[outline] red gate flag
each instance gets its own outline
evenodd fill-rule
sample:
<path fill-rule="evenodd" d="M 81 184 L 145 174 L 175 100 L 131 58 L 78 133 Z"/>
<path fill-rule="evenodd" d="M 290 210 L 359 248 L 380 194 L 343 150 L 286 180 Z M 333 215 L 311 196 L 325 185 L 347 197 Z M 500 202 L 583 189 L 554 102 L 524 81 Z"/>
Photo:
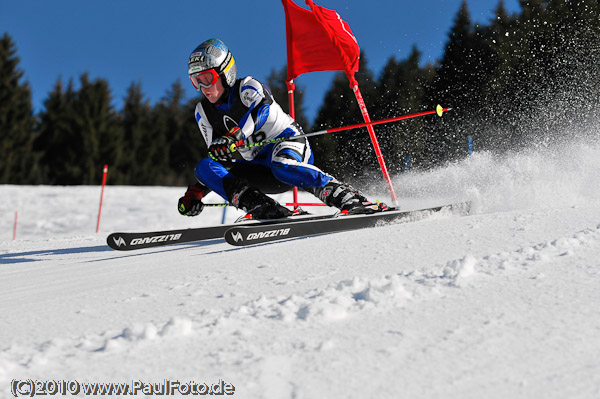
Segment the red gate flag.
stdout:
<path fill-rule="evenodd" d="M 290 108 L 293 114 L 293 79 L 305 72 L 332 70 L 344 70 L 359 106 L 361 112 L 366 123 L 371 121 L 354 75 L 358 71 L 360 51 L 357 41 L 346 22 L 341 19 L 337 12 L 318 6 L 311 0 L 305 0 L 311 11 L 302 8 L 296 5 L 293 0 L 281 0 L 285 10 L 286 24 L 288 71 L 288 93 L 290 100 Z M 367 128 L 381 169 L 389 189 L 393 205 L 398 206 L 397 198 L 379 145 L 372 125 L 368 124 Z M 297 202 L 297 189 L 294 189 L 294 201 Z"/>
<path fill-rule="evenodd" d="M 356 39 L 347 23 L 341 19 L 337 12 L 316 5 L 310 0 L 306 0 L 307 5 L 311 8 L 312 12 L 296 5 L 293 0 L 281 0 L 285 10 L 286 25 L 288 72 L 287 80 L 289 81 L 306 72 L 336 70 L 344 70 L 350 81 L 354 82 L 354 74 L 358 69 L 360 50 Z"/>

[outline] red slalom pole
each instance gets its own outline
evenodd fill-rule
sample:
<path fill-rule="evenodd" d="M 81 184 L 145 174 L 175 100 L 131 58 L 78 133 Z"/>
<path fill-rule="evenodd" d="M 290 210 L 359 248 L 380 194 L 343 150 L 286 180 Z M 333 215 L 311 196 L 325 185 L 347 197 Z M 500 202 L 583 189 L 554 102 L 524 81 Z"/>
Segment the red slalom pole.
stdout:
<path fill-rule="evenodd" d="M 103 174 L 102 187 L 100 201 L 98 216 L 97 222 L 96 233 L 98 233 L 99 229 L 101 214 L 103 200 L 104 190 L 105 189 L 107 173 L 108 169 L 108 165 L 104 165 Z"/>
<path fill-rule="evenodd" d="M 289 110 L 289 114 L 294 120 L 295 118 L 295 112 L 294 95 L 295 85 L 292 78 L 292 80 L 286 81 L 286 82 L 288 89 L 288 98 Z M 298 203 L 298 188 L 294 186 L 293 191 L 293 201 L 294 203 Z M 298 206 L 294 205 L 294 209 L 298 209 Z"/>
<path fill-rule="evenodd" d="M 17 227 L 18 211 L 16 211 L 15 214 L 14 224 L 13 233 L 13 240 L 16 240 Z"/>
<path fill-rule="evenodd" d="M 378 162 L 384 178 L 387 184 L 393 206 L 398 208 L 398 200 L 388 170 L 373 127 L 368 111 L 361 93 L 357 84 L 355 80 L 351 87 L 354 93 L 371 139 L 372 144 L 375 151 Z"/>

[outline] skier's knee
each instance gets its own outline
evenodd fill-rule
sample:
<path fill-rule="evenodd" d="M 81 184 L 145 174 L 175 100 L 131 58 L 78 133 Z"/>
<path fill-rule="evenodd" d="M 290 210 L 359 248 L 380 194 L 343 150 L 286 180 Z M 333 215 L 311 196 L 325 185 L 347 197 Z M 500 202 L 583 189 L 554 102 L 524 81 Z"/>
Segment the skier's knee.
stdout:
<path fill-rule="evenodd" d="M 211 178 L 213 176 L 223 176 L 227 174 L 226 169 L 220 164 L 210 158 L 204 158 L 197 163 L 194 172 L 196 179 L 202 183 L 206 184 L 206 180 Z"/>

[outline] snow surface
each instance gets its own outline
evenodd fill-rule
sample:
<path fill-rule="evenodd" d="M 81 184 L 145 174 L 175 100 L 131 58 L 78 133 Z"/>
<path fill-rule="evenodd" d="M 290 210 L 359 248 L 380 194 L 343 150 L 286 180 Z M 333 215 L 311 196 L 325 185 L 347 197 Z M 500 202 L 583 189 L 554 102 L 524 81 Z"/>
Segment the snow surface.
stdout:
<path fill-rule="evenodd" d="M 99 234 L 95 233 L 101 187 L 0 186 L 0 398 L 9 397 L 12 379 L 75 380 L 82 382 L 161 382 L 166 379 L 212 383 L 223 380 L 234 385 L 237 398 L 600 398 L 600 146 L 582 143 L 497 157 L 487 153 L 477 153 L 462 162 L 426 173 L 408 173 L 394 178 L 402 206 L 409 208 L 456 200 L 473 200 L 475 209 L 470 216 L 438 215 L 417 222 L 287 241 L 239 249 L 218 240 L 127 252 L 110 251 L 104 239 L 112 231 L 143 231 L 221 223 L 222 209 L 208 209 L 198 218 L 180 217 L 175 204 L 185 188 L 107 186 Z M 369 196 L 385 199 L 385 187 L 364 187 Z M 17 240 L 12 241 L 14 217 L 18 210 Z M 235 219 L 235 211 L 228 210 L 227 220 Z"/>

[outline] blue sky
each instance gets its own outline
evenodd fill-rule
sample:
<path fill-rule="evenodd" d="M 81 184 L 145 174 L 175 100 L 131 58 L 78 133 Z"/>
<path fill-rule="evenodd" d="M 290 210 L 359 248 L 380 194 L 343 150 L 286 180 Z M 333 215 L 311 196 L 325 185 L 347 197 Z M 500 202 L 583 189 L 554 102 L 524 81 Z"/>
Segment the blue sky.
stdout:
<path fill-rule="evenodd" d="M 286 48 L 284 12 L 280 0 L 234 0 L 215 2 L 184 0 L 170 1 L 144 0 L 108 0 L 100 1 L 78 0 L 0 0 L 0 33 L 8 32 L 16 44 L 21 67 L 32 90 L 35 111 L 39 111 L 60 76 L 65 83 L 72 78 L 77 88 L 80 75 L 86 72 L 93 78 L 104 78 L 110 83 L 115 107 L 120 109 L 128 87 L 134 82 L 141 82 L 143 92 L 153 104 L 160 100 L 178 78 L 186 88 L 188 99 L 198 95 L 187 78 L 187 57 L 196 45 L 209 38 L 219 37 L 230 47 L 238 66 L 238 77 L 251 75 L 263 81 L 274 70 L 279 70 L 286 64 Z M 441 58 L 453 22 L 462 0 L 401 1 L 397 0 L 316 0 L 316 4 L 337 11 L 350 26 L 367 58 L 369 68 L 377 75 L 390 57 L 405 59 L 415 44 L 423 54 L 423 63 Z M 312 121 L 333 78 L 334 72 L 317 72 L 301 75 L 295 82 L 305 90 L 305 104 L 308 117 Z M 499 0 L 472 0 L 468 2 L 473 21 L 488 24 Z M 503 0 L 510 13 L 520 11 L 518 0 Z M 296 0 L 296 4 L 305 7 L 304 0 Z"/>

